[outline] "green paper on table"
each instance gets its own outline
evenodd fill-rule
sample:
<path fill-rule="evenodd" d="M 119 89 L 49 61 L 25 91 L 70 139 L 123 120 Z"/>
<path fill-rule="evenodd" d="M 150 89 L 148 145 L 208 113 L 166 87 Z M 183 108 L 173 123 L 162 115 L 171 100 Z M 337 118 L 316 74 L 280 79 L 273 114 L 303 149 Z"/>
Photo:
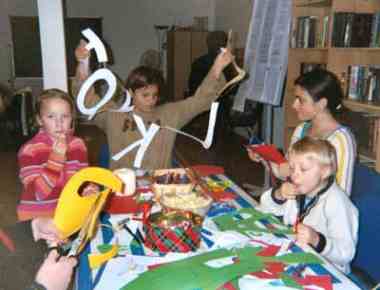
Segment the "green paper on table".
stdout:
<path fill-rule="evenodd" d="M 183 290 L 193 290 L 197 289 L 208 290 L 214 290 L 228 282 L 236 278 L 252 272 L 262 271 L 265 267 L 261 257 L 255 255 L 262 249 L 258 247 L 244 247 L 246 248 L 231 250 L 221 249 L 175 262 L 166 264 L 152 270 L 143 273 L 137 278 L 122 288 L 120 290 L 131 290 L 152 289 L 153 284 L 155 290 L 166 290 L 170 289 Z M 212 268 L 206 265 L 205 262 L 230 256 L 237 256 L 239 262 L 219 268 Z"/>
<path fill-rule="evenodd" d="M 289 253 L 279 256 L 275 256 L 263 257 L 263 261 L 266 262 L 281 262 L 285 264 L 301 264 L 299 263 L 306 264 L 323 264 L 323 261 L 316 255 L 312 253 L 302 252 L 298 252 L 296 253 Z"/>
<path fill-rule="evenodd" d="M 243 248 L 230 250 L 224 249 L 220 249 L 207 253 L 163 265 L 143 273 L 137 278 L 119 290 L 132 290 L 151 289 L 151 285 L 155 285 L 154 289 L 159 290 L 166 290 L 170 289 L 183 290 L 213 290 L 217 289 L 229 281 L 235 281 L 242 276 L 250 273 L 264 271 L 266 262 L 281 262 L 285 264 L 319 264 L 323 262 L 316 256 L 310 253 L 291 253 L 280 256 L 266 257 L 256 255 L 263 249 L 260 247 L 252 247 L 248 246 Z M 217 268 L 208 267 L 205 263 L 214 260 L 232 256 L 237 257 L 237 262 L 232 264 Z M 280 274 L 285 283 L 292 284 L 297 283 L 291 278 L 284 274 Z"/>
<path fill-rule="evenodd" d="M 213 218 L 213 220 L 221 231 L 233 230 L 243 234 L 248 235 L 247 232 L 253 231 L 254 232 L 265 232 L 277 234 L 291 234 L 293 233 L 291 228 L 286 226 L 277 219 L 274 215 L 266 213 L 261 212 L 252 208 L 245 208 L 231 214 L 227 214 Z M 263 219 L 269 222 L 272 227 L 268 227 L 263 224 L 260 220 L 264 220 Z M 237 216 L 242 216 L 243 219 L 238 218 Z M 244 218 L 244 216 L 249 216 L 248 218 Z M 257 221 L 260 225 L 256 224 Z"/>

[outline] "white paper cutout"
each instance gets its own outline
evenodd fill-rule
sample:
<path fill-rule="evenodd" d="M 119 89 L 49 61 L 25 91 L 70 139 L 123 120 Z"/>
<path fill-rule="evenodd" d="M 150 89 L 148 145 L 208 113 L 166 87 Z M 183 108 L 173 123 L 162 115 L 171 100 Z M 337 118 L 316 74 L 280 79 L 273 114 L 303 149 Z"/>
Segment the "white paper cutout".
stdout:
<path fill-rule="evenodd" d="M 88 115 L 88 119 L 90 120 L 96 115 L 97 111 L 109 101 L 113 96 L 116 90 L 117 82 L 115 75 L 110 70 L 105 68 L 102 68 L 97 70 L 85 81 L 81 87 L 76 100 L 79 111 L 84 115 Z M 137 126 L 143 138 L 131 144 L 118 153 L 112 156 L 112 159 L 116 161 L 120 160 L 123 156 L 135 148 L 139 146 L 134 162 L 135 168 L 140 168 L 145 152 L 156 134 L 159 130 L 161 126 L 152 123 L 147 131 L 141 117 L 133 114 Z M 205 149 L 209 149 L 212 144 L 216 120 L 219 103 L 214 101 L 211 106 L 208 129 L 206 137 L 204 141 L 192 135 L 170 127 L 161 127 L 186 136 L 200 143 Z M 107 53 L 103 44 L 94 32 L 89 28 L 82 31 L 82 34 L 89 40 L 85 48 L 89 50 L 94 49 L 99 62 L 104 63 L 108 61 Z M 97 80 L 104 80 L 108 85 L 107 91 L 103 98 L 94 106 L 90 108 L 86 108 L 84 104 L 87 93 Z M 125 90 L 126 100 L 122 106 L 118 109 L 112 109 L 111 112 L 129 112 L 133 110 L 134 106 L 131 106 L 132 100 L 131 96 L 128 90 Z"/>
<path fill-rule="evenodd" d="M 113 109 L 109 111 L 118 112 L 129 112 L 133 110 L 134 108 L 134 106 L 131 106 L 132 100 L 131 94 L 130 94 L 128 90 L 125 89 L 124 91 L 126 98 L 126 99 L 123 105 L 118 109 Z"/>
<path fill-rule="evenodd" d="M 105 63 L 103 62 L 108 62 L 108 58 L 107 55 L 106 50 L 102 42 L 94 32 L 89 28 L 87 28 L 81 32 L 88 40 L 88 44 L 86 45 L 86 49 L 90 51 L 92 49 L 94 49 L 97 57 L 98 62 Z"/>
<path fill-rule="evenodd" d="M 184 132 L 171 127 L 166 126 L 162 128 L 164 128 L 186 136 L 200 143 L 205 149 L 209 149 L 211 147 L 213 139 L 216 120 L 219 103 L 217 102 L 213 102 L 211 106 L 209 119 L 209 123 L 206 137 L 204 141 L 194 136 Z"/>
<path fill-rule="evenodd" d="M 105 68 L 101 68 L 96 71 L 85 81 L 81 87 L 77 97 L 76 101 L 78 108 L 82 114 L 89 115 L 88 120 L 91 120 L 95 116 L 96 112 L 112 98 L 116 89 L 117 82 L 114 74 L 110 70 Z M 97 80 L 105 80 L 109 86 L 105 95 L 96 105 L 91 108 L 86 108 L 84 104 L 85 99 L 87 93 L 93 85 Z"/>
<path fill-rule="evenodd" d="M 147 149 L 153 138 L 160 128 L 161 127 L 154 123 L 150 124 L 149 130 L 146 130 L 145 126 L 143 122 L 143 119 L 135 114 L 133 114 L 134 119 L 141 134 L 143 138 L 131 144 L 121 151 L 113 156 L 112 157 L 113 160 L 117 161 L 130 151 L 136 147 L 140 146 L 137 152 L 134 163 L 134 167 L 140 168 L 141 166 L 142 160 Z"/>
<path fill-rule="evenodd" d="M 216 259 L 210 260 L 204 263 L 206 265 L 209 267 L 218 269 L 226 266 L 234 264 L 234 261 L 239 257 L 235 256 L 227 256 L 229 257 L 224 257 Z"/>

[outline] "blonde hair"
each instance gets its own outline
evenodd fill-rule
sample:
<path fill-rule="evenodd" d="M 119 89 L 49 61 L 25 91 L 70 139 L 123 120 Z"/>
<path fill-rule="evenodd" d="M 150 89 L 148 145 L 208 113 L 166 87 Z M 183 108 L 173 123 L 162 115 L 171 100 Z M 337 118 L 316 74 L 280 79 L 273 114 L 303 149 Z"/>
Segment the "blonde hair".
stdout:
<path fill-rule="evenodd" d="M 313 159 L 317 161 L 323 166 L 328 166 L 330 169 L 330 176 L 336 173 L 337 169 L 337 161 L 335 148 L 330 144 L 327 140 L 317 139 L 308 136 L 299 140 L 292 145 L 289 150 L 289 155 L 295 154 L 296 155 L 308 155 Z"/>
<path fill-rule="evenodd" d="M 43 105 L 45 101 L 52 99 L 59 99 L 64 101 L 69 104 L 71 111 L 73 123 L 72 126 L 74 129 L 75 127 L 76 109 L 74 101 L 70 96 L 69 94 L 59 89 L 48 89 L 43 91 L 42 92 L 38 98 L 35 106 L 35 110 L 36 118 L 40 116 Z"/>

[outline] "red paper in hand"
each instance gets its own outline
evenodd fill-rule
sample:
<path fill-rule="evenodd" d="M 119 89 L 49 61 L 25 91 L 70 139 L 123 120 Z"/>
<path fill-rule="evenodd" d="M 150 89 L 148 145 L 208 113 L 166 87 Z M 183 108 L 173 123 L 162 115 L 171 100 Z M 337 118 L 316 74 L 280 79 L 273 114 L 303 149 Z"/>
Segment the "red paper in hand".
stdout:
<path fill-rule="evenodd" d="M 259 154 L 264 160 L 273 162 L 279 164 L 286 162 L 287 162 L 286 158 L 283 155 L 274 145 L 270 144 L 262 144 L 260 145 L 251 145 L 247 146 L 248 149 L 255 153 Z"/>

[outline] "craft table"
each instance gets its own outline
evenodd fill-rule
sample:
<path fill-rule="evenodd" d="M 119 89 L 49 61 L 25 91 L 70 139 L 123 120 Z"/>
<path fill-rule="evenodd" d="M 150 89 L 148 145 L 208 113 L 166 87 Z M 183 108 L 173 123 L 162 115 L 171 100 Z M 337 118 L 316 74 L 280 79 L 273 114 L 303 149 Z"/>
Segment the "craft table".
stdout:
<path fill-rule="evenodd" d="M 81 255 L 75 281 L 76 290 L 109 290 L 128 289 L 127 286 L 143 271 L 149 266 L 178 260 L 189 254 L 179 253 L 160 255 L 133 240 L 131 236 L 125 231 L 115 233 L 110 227 L 121 220 L 127 218 L 128 214 L 104 214 L 101 218 L 102 227 L 100 227 L 94 239 L 87 246 Z M 346 277 L 320 256 L 310 249 L 302 249 L 293 243 L 287 234 L 283 234 L 290 229 L 272 222 L 263 214 L 253 223 L 255 228 L 265 240 L 256 239 L 256 233 L 248 238 L 252 238 L 251 245 L 257 246 L 264 246 L 262 254 L 266 255 L 271 252 L 275 256 L 284 250 L 284 240 L 286 244 L 286 250 L 292 253 L 302 253 L 311 252 L 325 263 L 322 264 L 308 264 L 302 263 L 303 267 L 297 277 L 306 283 L 319 286 L 304 287 L 303 289 L 330 289 L 339 290 L 360 289 Z M 204 177 L 208 184 L 222 187 L 225 194 L 224 201 L 219 201 L 218 205 L 224 204 L 228 208 L 236 208 L 235 213 L 239 212 L 238 216 L 244 216 L 248 214 L 239 211 L 256 212 L 257 202 L 226 176 L 221 174 Z M 201 233 L 201 244 L 199 253 L 210 253 L 214 246 L 213 239 L 208 236 L 210 230 L 215 229 L 211 226 L 217 224 L 219 229 L 228 230 L 233 223 L 233 219 L 228 220 L 229 213 L 213 217 L 207 217 L 204 222 L 204 228 Z M 123 247 L 124 252 L 113 258 L 98 268 L 91 270 L 89 266 L 88 254 L 97 253 L 108 244 L 116 244 Z M 243 289 L 262 289 L 257 279 L 271 278 L 266 271 L 262 271 L 254 276 L 256 283 Z M 227 283 L 223 289 L 239 289 L 236 283 Z M 251 275 L 245 275 L 246 279 L 238 280 L 241 285 L 251 283 L 250 279 Z M 147 184 L 138 183 L 137 188 L 147 193 Z M 139 226 L 137 221 L 130 225 L 134 231 Z M 272 245 L 268 243 L 268 236 L 270 241 L 274 241 Z M 286 271 L 293 267 L 287 265 Z M 215 214 L 213 207 L 210 212 Z M 294 266 L 297 271 L 301 268 Z M 319 281 L 314 283 L 313 278 Z M 284 287 L 278 289 L 291 289 Z M 326 285 L 326 277 L 329 282 Z M 157 289 L 152 285 L 152 289 Z M 193 254 L 192 256 L 201 257 Z M 244 222 L 239 221 L 242 225 Z"/>

